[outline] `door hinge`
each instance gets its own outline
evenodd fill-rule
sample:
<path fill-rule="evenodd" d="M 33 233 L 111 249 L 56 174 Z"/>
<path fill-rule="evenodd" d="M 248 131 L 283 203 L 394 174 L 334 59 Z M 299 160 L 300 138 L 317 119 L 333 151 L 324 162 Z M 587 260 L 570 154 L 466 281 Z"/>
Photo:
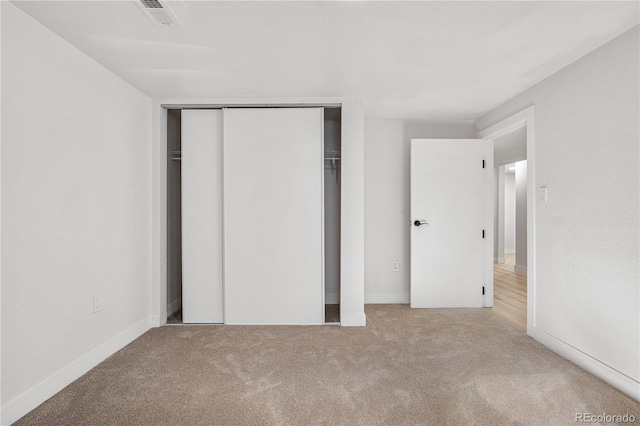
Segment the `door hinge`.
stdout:
<path fill-rule="evenodd" d="M 482 167 L 484 170 L 485 166 L 485 160 L 482 160 Z"/>
<path fill-rule="evenodd" d="M 482 237 L 484 240 L 485 236 L 485 230 L 482 230 Z"/>
<path fill-rule="evenodd" d="M 485 288 L 486 287 L 482 286 L 482 295 L 485 295 Z"/>

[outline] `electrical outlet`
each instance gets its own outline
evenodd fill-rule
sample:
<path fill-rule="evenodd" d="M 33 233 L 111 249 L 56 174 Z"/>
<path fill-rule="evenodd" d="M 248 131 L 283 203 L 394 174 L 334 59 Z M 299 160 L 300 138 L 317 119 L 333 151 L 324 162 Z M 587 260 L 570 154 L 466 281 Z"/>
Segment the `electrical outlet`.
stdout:
<path fill-rule="evenodd" d="M 100 311 L 101 309 L 101 297 L 99 296 L 94 295 L 93 298 L 93 313 L 96 313 Z"/>
<path fill-rule="evenodd" d="M 393 260 L 395 261 L 392 261 L 392 271 L 394 272 L 398 272 L 399 270 L 399 262 L 397 260 Z"/>

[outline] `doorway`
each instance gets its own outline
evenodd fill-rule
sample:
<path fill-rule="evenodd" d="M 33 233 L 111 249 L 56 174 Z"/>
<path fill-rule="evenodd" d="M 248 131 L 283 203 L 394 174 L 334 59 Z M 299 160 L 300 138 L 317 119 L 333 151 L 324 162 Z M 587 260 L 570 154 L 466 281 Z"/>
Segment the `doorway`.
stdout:
<path fill-rule="evenodd" d="M 526 159 L 513 163 L 497 166 L 496 173 L 500 176 L 496 191 L 498 203 L 494 215 L 494 223 L 502 228 L 496 232 L 497 236 L 494 245 L 494 297 L 493 312 L 522 330 L 526 330 L 527 287 L 526 280 Z M 526 135 L 522 131 L 522 136 L 517 142 L 523 146 L 526 142 Z M 501 138 L 494 140 L 499 146 L 498 155 L 503 148 Z"/>
<path fill-rule="evenodd" d="M 496 263 L 506 263 L 511 265 L 514 272 L 521 275 L 527 274 L 527 179 L 527 162 L 526 157 L 524 159 L 498 167 L 504 167 L 504 186 L 496 187 L 497 191 L 504 191 L 504 196 L 498 194 L 499 199 L 504 198 L 504 207 L 499 205 L 495 213 L 496 217 L 504 210 L 504 223 L 499 221 L 500 226 L 504 226 L 504 244 L 500 244 L 496 241 L 494 245 L 494 252 L 498 250 Z M 522 131 L 522 136 L 517 142 L 526 148 L 526 135 Z M 499 252 L 501 246 L 504 246 L 504 253 Z M 504 262 L 499 260 L 504 257 Z M 501 138 L 497 138 L 498 144 Z"/>
<path fill-rule="evenodd" d="M 534 302 L 533 298 L 535 282 L 533 276 L 535 255 L 534 251 L 535 221 L 533 158 L 534 149 L 533 106 L 507 119 L 478 133 L 480 137 L 494 141 L 494 278 L 488 297 L 494 313 L 524 331 L 531 329 L 534 322 Z"/>

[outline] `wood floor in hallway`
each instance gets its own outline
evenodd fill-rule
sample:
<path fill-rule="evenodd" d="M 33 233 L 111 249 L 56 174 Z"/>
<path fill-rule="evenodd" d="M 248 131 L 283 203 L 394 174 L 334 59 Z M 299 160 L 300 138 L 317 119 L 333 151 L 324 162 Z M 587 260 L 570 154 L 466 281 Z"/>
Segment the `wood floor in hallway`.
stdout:
<path fill-rule="evenodd" d="M 495 314 L 501 317 L 526 332 L 527 292 L 527 276 L 514 273 L 515 258 L 515 254 L 505 254 L 505 264 L 494 263 L 494 305 L 492 309 Z"/>

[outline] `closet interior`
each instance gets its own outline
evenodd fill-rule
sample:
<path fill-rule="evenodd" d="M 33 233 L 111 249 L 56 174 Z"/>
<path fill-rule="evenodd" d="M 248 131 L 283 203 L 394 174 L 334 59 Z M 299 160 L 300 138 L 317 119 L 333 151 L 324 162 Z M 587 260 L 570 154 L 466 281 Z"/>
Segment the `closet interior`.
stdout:
<path fill-rule="evenodd" d="M 325 253 L 325 323 L 340 323 L 340 227 L 341 183 L 341 108 L 324 108 L 324 213 Z"/>
<path fill-rule="evenodd" d="M 182 244 L 181 225 L 182 221 L 181 213 L 181 109 L 167 109 L 167 211 L 167 262 L 167 324 L 182 324 Z"/>
<path fill-rule="evenodd" d="M 340 216 L 341 194 L 341 107 L 325 107 L 323 113 L 323 149 L 324 153 L 323 182 L 323 192 L 324 282 L 324 323 L 339 324 L 340 320 Z M 183 210 L 183 175 L 185 166 L 182 160 L 182 136 L 190 133 L 182 128 L 184 118 L 182 109 L 167 109 L 167 263 L 167 324 L 183 324 L 183 318 Z"/>

